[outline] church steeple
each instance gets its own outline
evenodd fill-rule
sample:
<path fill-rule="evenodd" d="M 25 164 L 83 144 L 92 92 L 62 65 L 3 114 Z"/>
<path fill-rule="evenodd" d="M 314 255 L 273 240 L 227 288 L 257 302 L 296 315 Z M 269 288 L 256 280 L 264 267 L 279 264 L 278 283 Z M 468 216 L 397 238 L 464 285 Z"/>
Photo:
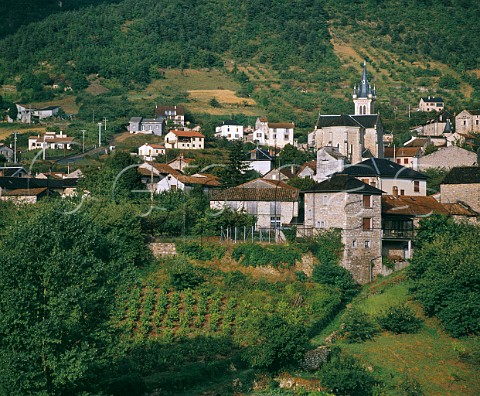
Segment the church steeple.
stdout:
<path fill-rule="evenodd" d="M 355 85 L 352 97 L 355 105 L 355 115 L 361 115 L 374 114 L 374 103 L 376 99 L 376 88 L 371 89 L 368 77 L 366 65 L 366 61 L 364 60 L 362 75 L 362 78 L 358 88 Z"/>

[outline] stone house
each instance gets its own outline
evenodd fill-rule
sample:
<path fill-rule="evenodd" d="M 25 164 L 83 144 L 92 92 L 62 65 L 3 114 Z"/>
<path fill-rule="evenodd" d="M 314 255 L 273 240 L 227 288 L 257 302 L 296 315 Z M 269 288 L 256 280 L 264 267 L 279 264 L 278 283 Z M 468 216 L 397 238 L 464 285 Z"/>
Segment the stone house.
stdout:
<path fill-rule="evenodd" d="M 445 135 L 447 142 L 447 147 L 450 146 L 461 146 L 465 145 L 467 146 L 474 147 L 476 137 L 469 133 L 454 132 L 454 133 L 447 134 Z"/>
<path fill-rule="evenodd" d="M 372 158 L 354 165 L 346 166 L 342 173 L 355 177 L 360 180 L 383 191 L 387 194 L 391 194 L 395 196 L 401 195 L 422 196 L 426 196 L 426 186 L 427 176 L 410 168 L 401 165 L 386 159 Z"/>
<path fill-rule="evenodd" d="M 180 156 L 168 162 L 168 165 L 172 168 L 181 172 L 184 172 L 185 168 L 189 167 L 194 161 L 194 158 L 186 158 L 182 155 L 180 155 Z"/>
<path fill-rule="evenodd" d="M 458 114 L 455 118 L 455 128 L 456 132 L 463 133 L 480 133 L 480 110 L 464 110 Z"/>
<path fill-rule="evenodd" d="M 171 121 L 174 125 L 185 126 L 185 114 L 184 107 L 180 105 L 175 105 L 173 106 L 155 106 L 155 113 L 156 117 L 160 117 L 164 118 L 167 122 Z"/>
<path fill-rule="evenodd" d="M 0 187 L 0 200 L 3 201 L 12 201 L 16 204 L 35 204 L 41 199 L 49 194 L 47 188 L 43 186 L 43 188 L 17 189 L 11 190 L 4 192 L 1 191 L 2 190 Z"/>
<path fill-rule="evenodd" d="M 250 169 L 257 171 L 260 175 L 264 175 L 268 173 L 272 169 L 274 160 L 274 156 L 267 151 L 257 147 L 248 153 L 248 158 L 246 158 L 244 162 L 248 164 Z"/>
<path fill-rule="evenodd" d="M 439 168 L 450 169 L 454 167 L 461 167 L 478 165 L 477 153 L 455 146 L 450 146 L 448 147 L 443 147 L 432 153 L 418 158 L 417 163 L 417 169 L 415 170 L 421 171 L 432 168 Z"/>
<path fill-rule="evenodd" d="M 170 130 L 165 136 L 165 148 L 185 149 L 189 149 L 196 150 L 204 149 L 204 145 L 205 137 L 202 133 L 193 130 L 189 131 L 175 130 Z"/>
<path fill-rule="evenodd" d="M 456 167 L 451 169 L 444 179 L 440 186 L 440 197 L 441 202 L 446 204 L 459 202 L 467 206 L 476 212 L 480 212 L 480 166 L 471 166 L 469 167 Z"/>
<path fill-rule="evenodd" d="M 232 188 L 212 192 L 210 199 L 210 208 L 219 210 L 226 208 L 233 210 L 244 211 L 256 217 L 256 228 L 272 228 L 277 229 L 284 225 L 288 225 L 298 216 L 299 198 L 299 190 L 281 181 L 277 180 L 257 179 Z"/>
<path fill-rule="evenodd" d="M 342 174 L 336 174 L 329 179 L 317 184 L 310 189 L 303 192 L 305 212 L 304 217 L 304 228 L 299 228 L 299 233 L 314 235 L 320 231 L 331 228 L 337 228 L 341 230 L 344 249 L 341 265 L 351 272 L 356 281 L 363 284 L 371 281 L 382 272 L 381 215 L 381 199 L 382 191 L 351 176 Z"/>
<path fill-rule="evenodd" d="M 263 179 L 276 180 L 284 181 L 285 182 L 295 177 L 299 166 L 297 165 L 291 164 L 293 165 L 285 165 L 278 168 L 273 169 L 267 173 L 263 176 Z"/>
<path fill-rule="evenodd" d="M 440 97 L 429 96 L 427 97 L 423 97 L 420 99 L 419 106 L 419 111 L 426 112 L 434 111 L 439 112 L 443 111 L 445 106 L 444 100 Z"/>
<path fill-rule="evenodd" d="M 203 174 L 197 173 L 190 176 L 184 175 L 178 172 L 174 172 L 167 175 L 156 184 L 156 193 L 160 193 L 166 191 L 175 191 L 179 190 L 188 192 L 195 188 L 201 188 L 204 193 L 207 193 L 213 189 L 219 188 L 221 184 L 217 176 L 209 174 Z"/>

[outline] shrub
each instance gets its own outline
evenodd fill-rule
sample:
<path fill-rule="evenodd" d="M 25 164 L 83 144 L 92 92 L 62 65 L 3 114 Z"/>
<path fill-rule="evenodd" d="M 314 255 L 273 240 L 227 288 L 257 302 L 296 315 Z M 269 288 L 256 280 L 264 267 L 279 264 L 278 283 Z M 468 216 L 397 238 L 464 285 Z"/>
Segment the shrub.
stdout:
<path fill-rule="evenodd" d="M 171 259 L 168 264 L 167 272 L 169 276 L 169 285 L 176 290 L 179 291 L 190 288 L 194 288 L 202 283 L 203 283 L 204 279 L 192 265 L 186 260 L 175 258 L 177 259 Z"/>
<path fill-rule="evenodd" d="M 263 246 L 258 244 L 244 243 L 235 246 L 232 252 L 232 257 L 241 264 L 247 266 L 266 266 L 270 265 L 276 268 L 283 267 L 290 267 L 294 266 L 296 262 L 301 260 L 301 255 L 299 251 L 292 246 L 278 245 L 273 245 Z"/>
<path fill-rule="evenodd" d="M 321 264 L 328 265 L 338 264 L 343 250 L 343 245 L 341 241 L 341 231 L 338 229 L 331 229 L 323 232 L 312 238 L 307 238 L 304 242 L 308 250 L 312 252 L 312 254 L 320 260 Z"/>
<path fill-rule="evenodd" d="M 422 322 L 419 318 L 417 318 L 411 308 L 405 305 L 401 305 L 399 306 L 395 306 L 390 308 L 379 317 L 376 319 L 382 328 L 388 331 L 391 331 L 397 334 L 402 333 L 413 333 L 419 330 Z"/>
<path fill-rule="evenodd" d="M 216 259 L 220 259 L 224 256 L 226 249 L 225 247 L 219 244 L 200 244 L 196 242 L 188 242 L 190 243 L 178 244 L 176 245 L 177 251 L 184 254 L 189 258 L 198 260 L 205 261 Z"/>
<path fill-rule="evenodd" d="M 343 292 L 345 300 L 348 300 L 358 293 L 359 288 L 358 284 L 354 280 L 352 274 L 344 268 L 335 264 L 321 264 L 315 266 L 312 273 L 312 279 L 316 282 L 337 287 Z"/>
<path fill-rule="evenodd" d="M 357 309 L 353 308 L 346 312 L 346 314 L 344 318 L 344 322 L 341 329 L 339 333 L 348 343 L 362 342 L 368 340 L 373 339 L 377 332 L 377 328 L 375 324 L 371 319 L 369 315 Z"/>
<path fill-rule="evenodd" d="M 320 368 L 319 375 L 321 385 L 327 388 L 328 392 L 338 395 L 356 395 L 363 396 L 372 394 L 372 389 L 375 385 L 375 381 L 371 374 L 365 370 L 365 369 L 353 356 L 343 355 L 338 350 L 331 353 L 329 361 Z"/>

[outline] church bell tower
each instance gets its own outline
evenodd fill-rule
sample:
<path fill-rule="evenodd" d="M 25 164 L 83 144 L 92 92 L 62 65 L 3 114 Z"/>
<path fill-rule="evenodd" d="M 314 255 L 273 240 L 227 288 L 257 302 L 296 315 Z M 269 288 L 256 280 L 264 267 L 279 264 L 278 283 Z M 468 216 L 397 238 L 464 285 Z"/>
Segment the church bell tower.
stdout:
<path fill-rule="evenodd" d="M 358 87 L 355 85 L 352 96 L 355 107 L 355 115 L 369 115 L 374 114 L 374 105 L 376 98 L 376 90 L 375 85 L 372 90 L 368 80 L 366 66 L 366 60 L 364 63 L 361 82 Z"/>

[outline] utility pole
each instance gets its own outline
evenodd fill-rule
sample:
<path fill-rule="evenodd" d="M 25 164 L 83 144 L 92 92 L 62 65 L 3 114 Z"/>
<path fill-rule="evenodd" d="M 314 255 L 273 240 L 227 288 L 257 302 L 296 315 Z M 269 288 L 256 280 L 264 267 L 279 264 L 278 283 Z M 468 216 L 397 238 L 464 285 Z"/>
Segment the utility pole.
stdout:
<path fill-rule="evenodd" d="M 85 134 L 86 130 L 81 130 L 82 134 L 82 151 L 84 154 L 85 150 Z"/>
<path fill-rule="evenodd" d="M 14 132 L 14 163 L 17 164 L 17 151 L 16 147 L 17 143 L 17 133 L 19 132 Z"/>
<path fill-rule="evenodd" d="M 102 122 L 100 122 L 98 123 L 99 131 L 99 138 L 98 136 L 99 142 L 99 147 L 101 147 L 101 136 Z"/>

